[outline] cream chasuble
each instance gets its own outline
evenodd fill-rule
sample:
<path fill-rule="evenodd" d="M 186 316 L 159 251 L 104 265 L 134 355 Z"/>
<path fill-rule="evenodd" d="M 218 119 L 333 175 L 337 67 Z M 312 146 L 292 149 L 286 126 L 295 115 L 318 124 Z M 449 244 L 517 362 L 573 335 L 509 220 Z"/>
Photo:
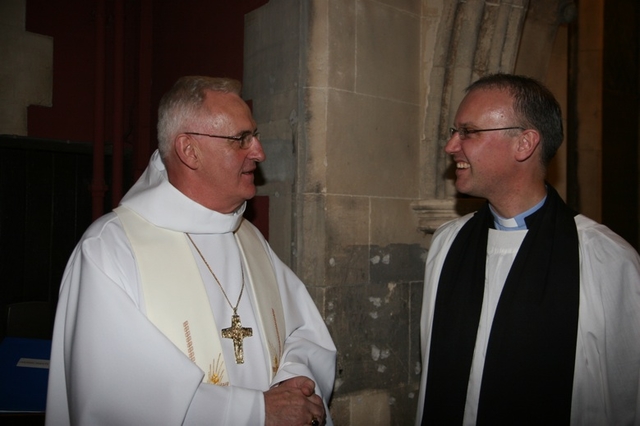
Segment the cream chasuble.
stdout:
<path fill-rule="evenodd" d="M 180 350 L 205 372 L 203 382 L 223 386 L 230 384 L 216 324 L 211 309 L 202 278 L 184 233 L 169 230 L 155 226 L 126 207 L 120 206 L 114 210 L 122 223 L 138 262 L 148 317 Z M 257 307 L 256 318 L 259 323 L 259 334 L 269 356 L 267 363 L 271 379 L 278 370 L 283 349 L 284 315 L 275 275 L 267 254 L 253 229 L 243 223 L 234 234 L 242 255 L 242 259 L 248 272 L 248 287 L 253 294 Z"/>

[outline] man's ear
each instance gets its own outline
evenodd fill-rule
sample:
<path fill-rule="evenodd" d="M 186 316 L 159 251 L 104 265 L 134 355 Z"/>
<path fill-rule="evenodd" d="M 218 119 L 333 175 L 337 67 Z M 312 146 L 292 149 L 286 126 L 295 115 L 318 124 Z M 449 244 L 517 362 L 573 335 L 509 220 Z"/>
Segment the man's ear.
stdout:
<path fill-rule="evenodd" d="M 174 149 L 178 158 L 179 158 L 181 162 L 191 169 L 195 170 L 198 166 L 199 162 L 199 154 L 197 145 L 197 141 L 184 134 L 180 134 L 176 139 L 174 145 Z"/>
<path fill-rule="evenodd" d="M 540 144 L 540 135 L 538 131 L 533 129 L 527 129 L 522 132 L 519 138 L 516 147 L 516 160 L 520 162 L 526 161 L 528 159 L 532 156 Z"/>

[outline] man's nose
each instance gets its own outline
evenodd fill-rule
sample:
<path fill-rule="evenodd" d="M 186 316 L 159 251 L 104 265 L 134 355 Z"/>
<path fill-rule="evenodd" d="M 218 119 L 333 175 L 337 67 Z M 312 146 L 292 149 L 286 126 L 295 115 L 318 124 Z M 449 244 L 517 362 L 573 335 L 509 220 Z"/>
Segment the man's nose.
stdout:
<path fill-rule="evenodd" d="M 444 148 L 444 150 L 447 154 L 451 154 L 459 150 L 460 148 L 460 141 L 459 134 L 460 133 L 456 132 L 451 136 L 450 136 Z"/>
<path fill-rule="evenodd" d="M 257 162 L 261 162 L 265 161 L 266 157 L 261 141 L 257 138 L 255 138 L 250 148 L 251 152 L 250 153 L 250 158 L 255 161 Z"/>

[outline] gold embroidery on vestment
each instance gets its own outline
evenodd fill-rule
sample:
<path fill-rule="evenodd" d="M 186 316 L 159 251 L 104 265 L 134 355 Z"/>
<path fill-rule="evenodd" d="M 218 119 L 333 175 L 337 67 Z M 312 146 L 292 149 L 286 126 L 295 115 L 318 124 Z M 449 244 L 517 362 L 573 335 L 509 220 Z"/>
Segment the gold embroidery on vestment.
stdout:
<path fill-rule="evenodd" d="M 188 321 L 184 321 L 183 323 L 183 327 L 185 335 L 188 353 L 188 357 L 189 357 L 191 361 L 195 363 L 196 361 L 191 334 Z"/>
<path fill-rule="evenodd" d="M 273 361 L 272 371 L 274 375 L 276 374 L 279 369 L 280 358 L 282 354 L 283 349 L 277 322 L 276 317 L 275 311 L 272 307 L 272 316 L 278 341 L 278 347 L 275 355 Z M 273 344 L 269 343 L 273 351 Z"/>
<path fill-rule="evenodd" d="M 212 384 L 219 386 L 228 386 L 230 382 L 220 382 L 224 376 L 225 372 L 224 368 L 224 364 L 221 358 L 221 354 L 218 354 L 218 358 L 213 363 L 209 365 L 209 372 L 207 376 L 207 383 Z"/>

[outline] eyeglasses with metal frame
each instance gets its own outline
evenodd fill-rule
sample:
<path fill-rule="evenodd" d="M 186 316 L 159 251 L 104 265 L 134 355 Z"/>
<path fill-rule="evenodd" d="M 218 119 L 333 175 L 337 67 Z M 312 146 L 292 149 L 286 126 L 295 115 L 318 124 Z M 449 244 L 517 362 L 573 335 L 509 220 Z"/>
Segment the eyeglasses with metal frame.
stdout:
<path fill-rule="evenodd" d="M 496 128 L 484 129 L 470 129 L 463 127 L 458 129 L 454 127 L 449 128 L 450 137 L 453 137 L 457 132 L 461 140 L 465 140 L 471 135 L 477 133 L 493 131 L 506 130 L 513 130 L 517 129 L 521 130 L 525 130 L 525 128 L 518 126 L 513 126 L 511 127 Z"/>
<path fill-rule="evenodd" d="M 214 138 L 220 138 L 229 140 L 237 142 L 240 149 L 248 149 L 253 141 L 254 138 L 260 141 L 260 134 L 257 129 L 254 131 L 247 131 L 243 132 L 238 136 L 228 136 L 208 134 L 201 133 L 195 132 L 183 132 L 184 134 L 191 135 L 204 136 Z"/>

